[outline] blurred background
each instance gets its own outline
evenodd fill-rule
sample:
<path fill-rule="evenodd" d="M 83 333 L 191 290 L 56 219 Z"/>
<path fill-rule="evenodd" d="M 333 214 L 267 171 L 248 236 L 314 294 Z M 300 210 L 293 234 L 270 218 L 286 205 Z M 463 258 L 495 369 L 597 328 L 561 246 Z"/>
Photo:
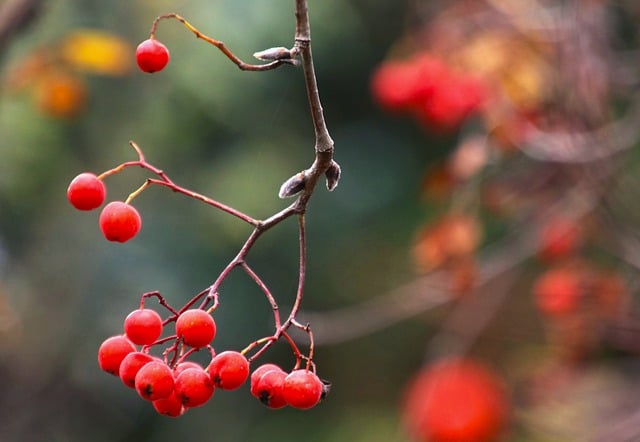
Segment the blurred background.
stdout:
<path fill-rule="evenodd" d="M 412 423 L 405 399 L 408 381 L 438 359 L 450 357 L 478 360 L 500 380 L 507 406 L 498 430 L 486 440 L 525 441 L 640 441 L 639 328 L 635 306 L 640 260 L 637 195 L 639 159 L 638 40 L 639 7 L 635 1 L 469 1 L 311 0 L 309 6 L 314 55 L 321 98 L 343 177 L 334 193 L 319 186 L 309 206 L 307 287 L 301 320 L 310 320 L 317 340 L 315 360 L 320 376 L 333 382 L 332 394 L 314 410 L 268 410 L 250 396 L 247 385 L 238 392 L 218 391 L 209 403 L 176 419 L 162 417 L 116 378 L 99 371 L 96 349 L 105 338 L 121 332 L 123 318 L 138 306 L 141 293 L 158 290 L 176 307 L 211 284 L 250 234 L 243 222 L 160 187 L 151 187 L 135 200 L 144 222 L 140 235 L 126 244 L 107 243 L 98 229 L 96 212 L 75 212 L 64 195 L 70 180 L 83 170 L 98 173 L 137 158 L 127 142 L 139 143 L 149 162 L 164 170 L 175 182 L 263 220 L 289 203 L 276 197 L 281 182 L 312 163 L 314 139 L 301 69 L 289 66 L 263 73 L 243 72 L 175 21 L 162 21 L 156 36 L 171 49 L 171 63 L 153 76 L 139 72 L 134 59 L 135 46 L 147 37 L 154 17 L 174 11 L 248 61 L 256 50 L 293 45 L 293 2 L 215 0 L 107 2 L 6 0 L 0 1 L 0 386 L 0 441 L 167 441 L 176 439 L 242 441 L 394 441 L 429 440 Z M 216 350 L 239 349 L 272 331 L 272 313 L 261 292 L 240 273 L 223 284 L 217 318 Z M 263 235 L 248 260 L 269 286 L 284 310 L 292 304 L 297 282 L 297 225 L 292 219 Z M 123 199 L 148 177 L 142 170 L 129 169 L 107 179 L 108 199 Z M 293 363 L 287 345 L 277 345 L 264 355 L 264 362 Z"/>

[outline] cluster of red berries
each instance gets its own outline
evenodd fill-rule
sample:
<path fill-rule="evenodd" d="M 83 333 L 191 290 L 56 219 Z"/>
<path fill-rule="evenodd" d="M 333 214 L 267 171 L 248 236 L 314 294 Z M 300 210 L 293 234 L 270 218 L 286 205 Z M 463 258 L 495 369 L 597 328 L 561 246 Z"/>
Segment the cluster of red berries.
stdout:
<path fill-rule="evenodd" d="M 216 324 L 212 316 L 204 309 L 188 309 L 165 320 L 154 310 L 142 307 L 128 314 L 123 323 L 124 334 L 109 337 L 101 345 L 98 351 L 98 362 L 101 369 L 120 378 L 125 385 L 136 390 L 140 397 L 150 402 L 158 413 L 173 417 L 181 416 L 187 409 L 202 406 L 213 396 L 215 389 L 234 390 L 242 386 L 248 378 L 250 371 L 249 362 L 243 353 L 229 350 L 216 354 L 211 344 L 216 335 Z M 269 408 L 276 409 L 288 405 L 301 409 L 307 409 L 316 405 L 326 392 L 325 385 L 312 370 L 298 369 L 288 374 L 277 365 L 268 363 L 258 367 L 251 375 L 251 393 Z M 196 362 L 187 360 L 186 357 L 203 348 L 208 349 L 212 355 L 211 361 L 206 368 Z M 150 354 L 151 347 L 168 342 L 173 342 L 162 358 Z M 165 325 L 175 319 L 175 334 L 161 339 Z M 177 350 L 178 346 L 182 348 L 180 357 L 170 362 L 168 356 Z M 185 353 L 185 347 L 191 347 Z"/>
<path fill-rule="evenodd" d="M 372 94 L 376 102 L 384 109 L 391 112 L 411 113 L 420 122 L 436 130 L 445 131 L 455 130 L 469 116 L 481 108 L 486 98 L 486 89 L 483 83 L 477 78 L 454 71 L 441 60 L 428 53 L 418 53 L 409 58 L 401 60 L 389 60 L 382 63 L 374 72 L 371 81 Z"/>
<path fill-rule="evenodd" d="M 118 242 L 125 242 L 136 236 L 141 228 L 142 222 L 139 212 L 131 205 L 122 201 L 112 201 L 103 208 L 99 218 L 100 229 L 107 240 Z M 78 210 L 88 211 L 96 209 L 102 205 L 106 198 L 106 187 L 103 181 L 93 173 L 85 172 L 75 177 L 71 182 L 67 190 L 67 197 L 71 204 Z"/>
<path fill-rule="evenodd" d="M 500 378 L 485 366 L 472 359 L 451 358 L 423 368 L 408 386 L 403 415 L 405 425 L 413 440 L 423 442 L 488 442 L 497 440 L 503 431 L 508 417 L 509 403 L 503 383 Z"/>

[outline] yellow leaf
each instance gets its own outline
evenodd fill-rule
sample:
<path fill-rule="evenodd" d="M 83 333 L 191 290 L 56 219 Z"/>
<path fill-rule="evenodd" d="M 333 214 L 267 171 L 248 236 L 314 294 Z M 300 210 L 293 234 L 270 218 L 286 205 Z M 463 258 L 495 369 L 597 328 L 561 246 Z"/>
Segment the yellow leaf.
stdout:
<path fill-rule="evenodd" d="M 97 30 L 84 29 L 76 31 L 70 34 L 62 41 L 61 48 L 62 59 L 76 68 L 87 72 L 105 75 L 122 75 L 127 73 L 132 66 L 133 48 L 127 41 L 115 35 Z"/>

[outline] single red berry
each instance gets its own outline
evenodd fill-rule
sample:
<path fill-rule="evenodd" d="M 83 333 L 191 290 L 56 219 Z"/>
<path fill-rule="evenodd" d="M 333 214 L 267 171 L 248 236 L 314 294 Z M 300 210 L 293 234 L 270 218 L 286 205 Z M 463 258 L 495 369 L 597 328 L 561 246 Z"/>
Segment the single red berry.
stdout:
<path fill-rule="evenodd" d="M 131 205 L 121 201 L 113 201 L 106 205 L 103 209 L 100 215 L 99 220 L 100 229 L 107 240 L 117 242 L 125 242 L 135 237 L 141 228 L 141 218 L 137 210 Z"/>
<path fill-rule="evenodd" d="M 281 408 L 287 405 L 287 403 L 283 395 L 283 389 L 284 381 L 287 375 L 282 369 L 273 369 L 265 372 L 257 381 L 255 388 L 252 388 L 252 394 L 255 390 L 255 395 L 266 407 L 273 409 Z"/>
<path fill-rule="evenodd" d="M 124 325 L 124 331 L 126 335 L 134 344 L 143 345 L 149 345 L 156 341 L 162 333 L 163 326 L 161 317 L 155 310 L 149 309 L 137 309 L 132 312 L 125 318 Z"/>
<path fill-rule="evenodd" d="M 119 376 L 119 368 L 122 361 L 126 355 L 136 350 L 134 345 L 125 336 L 117 335 L 106 339 L 100 346 L 98 352 L 98 362 L 101 369 L 116 376 Z"/>
<path fill-rule="evenodd" d="M 551 261 L 567 257 L 573 253 L 579 248 L 582 237 L 581 230 L 576 222 L 572 220 L 559 217 L 548 222 L 540 231 L 540 247 L 538 255 L 542 260 Z"/>
<path fill-rule="evenodd" d="M 462 441 L 487 442 L 496 440 L 506 423 L 508 402 L 501 380 L 492 372 L 475 361 L 458 359 L 448 359 L 440 362 L 421 371 L 409 385 L 403 414 L 404 422 L 413 438 L 417 441 L 443 442 Z"/>
<path fill-rule="evenodd" d="M 435 87 L 430 97 L 417 109 L 416 114 L 418 120 L 437 131 L 444 132 L 450 132 L 457 129 L 469 116 L 477 112 L 482 106 L 485 100 L 484 84 L 475 78 L 451 74 L 447 78 L 443 78 Z"/>
<path fill-rule="evenodd" d="M 176 322 L 176 333 L 178 337 L 182 339 L 185 344 L 195 348 L 200 348 L 208 345 L 214 338 L 216 334 L 216 325 L 214 319 L 205 311 L 201 309 L 191 309 L 184 312 L 179 316 Z"/>
<path fill-rule="evenodd" d="M 191 408 L 200 406 L 204 404 L 211 398 L 214 393 L 214 385 L 208 373 L 203 368 L 186 368 L 175 378 L 175 390 L 176 394 L 184 406 Z"/>
<path fill-rule="evenodd" d="M 207 368 L 209 374 L 216 387 L 226 390 L 233 390 L 239 388 L 247 379 L 249 375 L 249 363 L 245 356 L 239 352 L 235 351 L 225 351 L 216 355 L 212 360 L 210 364 Z"/>
<path fill-rule="evenodd" d="M 182 415 L 185 411 L 185 409 L 181 402 L 179 398 L 174 391 L 169 396 L 165 398 L 152 401 L 152 404 L 155 410 L 160 414 L 171 417 L 178 417 Z"/>
<path fill-rule="evenodd" d="M 290 373 L 285 377 L 283 387 L 283 396 L 287 404 L 295 408 L 304 409 L 308 409 L 313 407 L 320 401 L 323 391 L 323 384 L 316 374 L 306 369 L 299 369 Z"/>
<path fill-rule="evenodd" d="M 150 73 L 156 72 L 161 70 L 168 64 L 170 57 L 169 51 L 166 46 L 154 38 L 150 38 L 140 43 L 136 50 L 136 60 L 139 67 L 143 72 Z"/>
<path fill-rule="evenodd" d="M 151 401 L 168 397 L 174 391 L 174 379 L 172 371 L 167 364 L 159 360 L 154 360 L 144 365 L 137 373 L 135 379 L 135 387 L 139 395 L 144 399 Z"/>
<path fill-rule="evenodd" d="M 551 316 L 562 316 L 574 312 L 578 307 L 581 294 L 581 288 L 580 273 L 575 269 L 559 267 L 548 270 L 537 278 L 533 286 L 532 290 L 537 305 L 540 311 L 545 314 Z"/>
<path fill-rule="evenodd" d="M 203 368 L 200 364 L 192 361 L 184 361 L 179 363 L 173 368 L 174 374 L 174 378 L 176 378 L 180 373 L 188 368 L 204 369 Z"/>
<path fill-rule="evenodd" d="M 127 354 L 122 361 L 119 368 L 119 376 L 123 383 L 129 387 L 135 388 L 135 378 L 139 370 L 148 363 L 154 360 L 152 356 L 146 353 L 137 351 Z"/>
<path fill-rule="evenodd" d="M 73 179 L 69 185 L 67 191 L 67 196 L 70 203 L 78 210 L 92 210 L 101 206 L 106 198 L 106 188 L 104 182 L 92 173 L 86 172 L 80 174 Z"/>
<path fill-rule="evenodd" d="M 262 365 L 257 368 L 251 373 L 250 380 L 250 391 L 253 396 L 258 397 L 257 387 L 259 379 L 267 372 L 273 370 L 278 370 L 284 372 L 281 367 L 275 364 L 271 363 L 267 363 Z"/>

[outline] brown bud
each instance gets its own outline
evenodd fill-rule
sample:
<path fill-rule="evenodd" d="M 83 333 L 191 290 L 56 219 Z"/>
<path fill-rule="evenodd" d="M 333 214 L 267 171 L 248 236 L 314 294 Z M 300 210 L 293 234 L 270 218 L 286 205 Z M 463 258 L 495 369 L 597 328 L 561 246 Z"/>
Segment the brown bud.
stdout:
<path fill-rule="evenodd" d="M 325 173 L 327 190 L 332 191 L 337 187 L 341 174 L 341 169 L 337 162 L 333 161 L 332 160 L 331 164 Z"/>
<path fill-rule="evenodd" d="M 286 60 L 293 59 L 293 55 L 291 50 L 284 47 L 273 47 L 262 51 L 256 52 L 252 55 L 256 58 L 260 60 L 265 61 Z"/>
<path fill-rule="evenodd" d="M 278 196 L 282 199 L 292 197 L 296 195 L 302 191 L 305 187 L 307 179 L 306 171 L 302 171 L 294 175 L 284 182 L 280 188 Z"/>

